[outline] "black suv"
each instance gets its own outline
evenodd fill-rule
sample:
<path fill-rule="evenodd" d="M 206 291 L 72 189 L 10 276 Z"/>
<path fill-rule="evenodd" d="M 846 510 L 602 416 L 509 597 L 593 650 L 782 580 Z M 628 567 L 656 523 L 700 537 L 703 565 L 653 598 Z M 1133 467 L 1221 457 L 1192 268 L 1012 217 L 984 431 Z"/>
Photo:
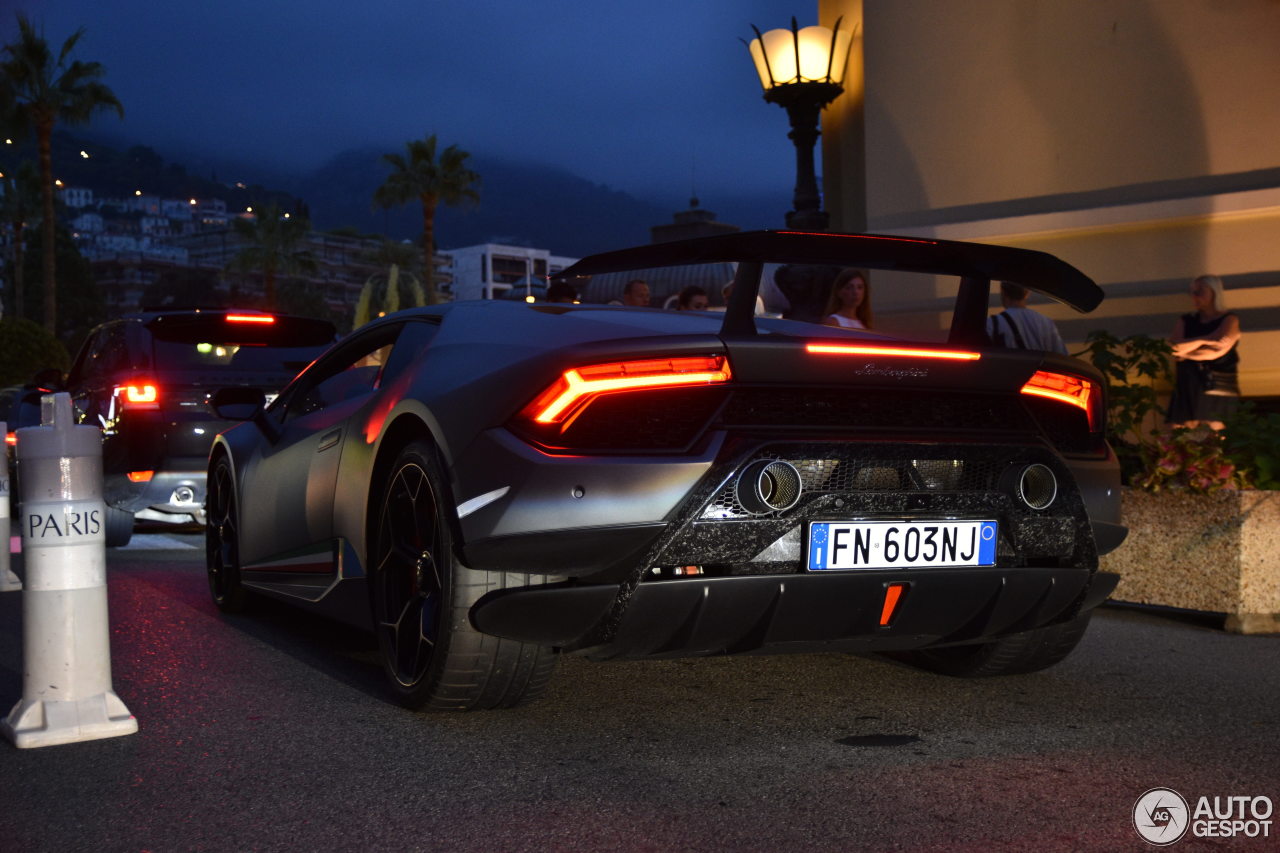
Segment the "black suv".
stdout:
<path fill-rule="evenodd" d="M 203 522 L 207 459 L 214 435 L 230 425 L 215 414 L 209 401 L 220 388 L 241 386 L 259 389 L 269 398 L 337 338 L 333 323 L 309 318 L 226 309 L 146 310 L 103 324 L 92 331 L 79 351 L 65 383 L 81 422 L 102 427 L 107 546 L 116 547 L 129 543 L 135 518 L 174 523 Z"/>

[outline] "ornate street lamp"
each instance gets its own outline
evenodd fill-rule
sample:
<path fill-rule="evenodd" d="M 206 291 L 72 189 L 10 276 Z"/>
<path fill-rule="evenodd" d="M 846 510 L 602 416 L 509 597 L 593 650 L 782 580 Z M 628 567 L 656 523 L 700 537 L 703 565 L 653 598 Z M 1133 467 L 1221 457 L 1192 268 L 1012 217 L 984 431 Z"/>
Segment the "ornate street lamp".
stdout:
<path fill-rule="evenodd" d="M 788 135 L 795 143 L 797 158 L 797 175 L 792 210 L 786 216 L 787 227 L 800 230 L 826 230 L 829 215 L 822 209 L 815 173 L 814 148 L 819 135 L 818 122 L 821 109 L 841 94 L 853 32 L 840 30 L 842 18 L 837 20 L 833 30 L 818 25 L 799 29 L 793 16 L 790 29 L 777 29 L 762 33 L 753 25 L 756 36 L 748 45 L 763 87 L 765 101 L 782 105 L 787 111 L 792 129 Z"/>

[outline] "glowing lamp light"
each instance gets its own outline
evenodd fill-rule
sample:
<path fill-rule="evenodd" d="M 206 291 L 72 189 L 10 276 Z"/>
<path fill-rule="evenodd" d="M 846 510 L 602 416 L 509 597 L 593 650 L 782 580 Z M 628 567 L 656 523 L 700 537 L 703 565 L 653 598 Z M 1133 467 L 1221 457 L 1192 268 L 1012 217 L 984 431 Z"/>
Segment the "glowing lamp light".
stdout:
<path fill-rule="evenodd" d="M 793 16 L 790 29 L 777 29 L 764 33 L 752 25 L 756 37 L 747 44 L 764 92 L 764 99 L 786 109 L 791 127 L 790 136 L 797 150 L 797 171 L 792 210 L 786 216 L 787 228 L 825 232 L 830 217 L 821 208 L 814 161 L 814 148 L 820 133 L 818 126 L 821 110 L 844 91 L 843 87 L 854 31 L 840 29 L 843 18 L 837 19 L 834 29 L 818 26 L 799 28 Z"/>
<path fill-rule="evenodd" d="M 275 323 L 276 319 L 273 315 L 244 314 L 227 314 L 226 321 L 232 323 L 237 323 L 260 324 L 266 325 Z"/>
<path fill-rule="evenodd" d="M 753 26 L 757 38 L 750 42 L 749 49 L 766 96 L 777 87 L 809 83 L 827 84 L 842 89 L 853 34 L 847 30 L 841 31 L 839 19 L 834 30 L 820 26 L 809 26 L 799 30 L 793 17 L 791 29 L 779 28 L 763 33 Z M 840 93 L 836 90 L 828 101 Z"/>

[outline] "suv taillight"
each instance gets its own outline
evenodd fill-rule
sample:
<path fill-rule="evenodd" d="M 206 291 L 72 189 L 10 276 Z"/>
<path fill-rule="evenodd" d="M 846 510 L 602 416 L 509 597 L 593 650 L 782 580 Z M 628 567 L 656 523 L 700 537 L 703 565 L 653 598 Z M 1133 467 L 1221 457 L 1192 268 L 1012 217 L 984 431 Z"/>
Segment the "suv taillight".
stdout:
<path fill-rule="evenodd" d="M 116 387 L 115 392 L 121 409 L 138 410 L 158 410 L 160 397 L 158 385 L 144 380 L 140 380 L 128 384 Z"/>

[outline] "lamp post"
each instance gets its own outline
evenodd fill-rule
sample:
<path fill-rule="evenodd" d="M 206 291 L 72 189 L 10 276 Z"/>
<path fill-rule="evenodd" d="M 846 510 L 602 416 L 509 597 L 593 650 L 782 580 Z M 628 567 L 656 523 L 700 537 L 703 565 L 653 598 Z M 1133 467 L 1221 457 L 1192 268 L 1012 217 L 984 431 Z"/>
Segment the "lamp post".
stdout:
<path fill-rule="evenodd" d="M 822 210 L 815 172 L 814 150 L 819 134 L 818 123 L 821 110 L 843 92 L 843 82 L 853 33 L 839 29 L 842 19 L 837 20 L 833 30 L 818 25 L 799 29 L 793 16 L 790 29 L 777 29 L 762 33 L 753 25 L 756 36 L 748 45 L 764 91 L 764 100 L 786 108 L 791 126 L 789 137 L 796 147 L 797 173 L 792 210 L 786 216 L 787 227 L 801 230 L 826 230 L 829 215 Z"/>

